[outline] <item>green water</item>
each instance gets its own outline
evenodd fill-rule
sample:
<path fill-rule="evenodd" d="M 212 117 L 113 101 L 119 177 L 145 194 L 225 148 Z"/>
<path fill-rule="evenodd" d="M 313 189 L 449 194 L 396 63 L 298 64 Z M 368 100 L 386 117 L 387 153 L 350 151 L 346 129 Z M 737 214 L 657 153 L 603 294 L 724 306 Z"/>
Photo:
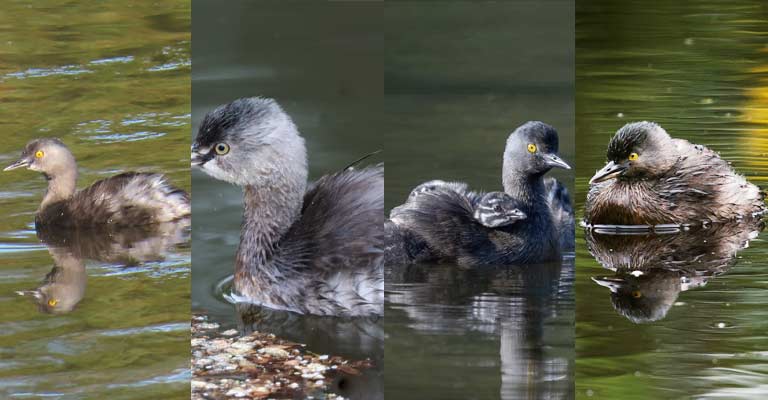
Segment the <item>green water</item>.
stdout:
<path fill-rule="evenodd" d="M 579 1 L 577 7 L 577 197 L 581 211 L 590 176 L 604 164 L 606 144 L 613 133 L 626 122 L 648 119 L 660 123 L 671 135 L 709 146 L 727 159 L 752 182 L 765 187 L 768 182 L 768 132 L 765 128 L 768 116 L 768 9 L 763 1 L 707 1 L 686 5 L 647 6 L 646 2 Z M 576 380 L 577 398 L 631 399 L 736 398 L 765 398 L 768 394 L 768 354 L 768 315 L 764 306 L 768 300 L 768 254 L 765 231 L 738 254 L 734 265 L 724 269 L 724 274 L 709 278 L 706 285 L 680 292 L 665 317 L 653 323 L 635 324 L 614 310 L 607 289 L 592 282 L 589 278 L 613 275 L 590 256 L 581 233 L 577 240 L 576 297 L 577 301 Z"/>
<path fill-rule="evenodd" d="M 413 187 L 430 179 L 462 180 L 476 190 L 501 190 L 502 155 L 508 134 L 525 121 L 537 119 L 553 125 L 560 134 L 560 153 L 567 162 L 574 162 L 573 89 L 573 8 L 570 2 L 519 2 L 497 3 L 443 2 L 439 5 L 415 3 L 387 3 L 384 12 L 386 25 L 384 69 L 384 142 L 386 158 L 386 210 L 403 202 Z M 467 270 L 454 265 L 426 266 L 397 266 L 386 269 L 385 342 L 385 393 L 389 399 L 462 399 L 571 398 L 573 394 L 573 256 L 564 259 L 562 264 Z M 572 190 L 572 173 L 559 170 L 552 173 Z"/>
<path fill-rule="evenodd" d="M 0 316 L 0 397 L 81 399 L 189 398 L 189 309 L 190 251 L 181 228 L 175 241 L 164 243 L 149 257 L 133 256 L 101 261 L 73 255 L 82 248 L 49 249 L 36 238 L 33 219 L 46 184 L 42 176 L 31 171 L 17 170 L 0 174 Z M 128 5 L 121 2 L 43 1 L 5 3 L 0 18 L 0 117 L 5 139 L 0 147 L 0 164 L 7 165 L 17 158 L 26 142 L 36 137 L 61 137 L 79 161 L 79 188 L 124 170 L 163 171 L 176 186 L 189 190 L 188 156 L 190 120 L 190 11 L 188 1 L 167 1 Z M 55 264 L 75 282 L 70 288 L 84 288 L 85 293 L 70 312 L 41 313 L 31 297 L 21 297 L 14 292 L 38 288 Z M 113 245 L 112 239 L 101 236 L 82 239 L 87 245 Z M 149 245 L 159 243 L 148 239 L 143 242 L 131 240 L 115 247 Z"/>

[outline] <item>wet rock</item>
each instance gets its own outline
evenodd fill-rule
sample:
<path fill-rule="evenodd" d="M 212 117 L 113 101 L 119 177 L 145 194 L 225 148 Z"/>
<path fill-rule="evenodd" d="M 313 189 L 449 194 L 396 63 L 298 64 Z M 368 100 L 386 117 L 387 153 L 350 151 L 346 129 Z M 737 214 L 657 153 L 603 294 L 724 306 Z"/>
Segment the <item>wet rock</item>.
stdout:
<path fill-rule="evenodd" d="M 285 359 L 289 357 L 289 353 L 281 347 L 273 346 L 269 346 L 271 347 L 266 347 L 260 350 L 259 352 L 269 356 L 276 359 Z"/>

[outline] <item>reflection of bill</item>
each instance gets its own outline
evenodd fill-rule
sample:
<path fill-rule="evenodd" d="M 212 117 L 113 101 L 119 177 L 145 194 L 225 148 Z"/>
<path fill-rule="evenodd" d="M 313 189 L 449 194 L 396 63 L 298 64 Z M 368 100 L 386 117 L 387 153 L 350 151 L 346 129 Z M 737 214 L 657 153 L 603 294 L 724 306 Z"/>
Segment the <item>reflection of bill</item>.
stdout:
<path fill-rule="evenodd" d="M 664 234 L 647 232 L 643 234 L 635 231 L 624 234 L 617 232 L 608 233 L 604 230 L 600 233 L 587 229 L 586 236 L 589 251 L 602 266 L 613 271 L 615 275 L 607 277 L 592 277 L 593 281 L 609 290 L 612 304 L 617 312 L 635 323 L 647 323 L 663 319 L 677 299 L 680 292 L 705 286 L 709 279 L 725 272 L 735 263 L 737 252 L 748 246 L 749 240 L 754 239 L 764 227 L 764 222 L 757 220 L 727 225 L 717 224 L 698 229 Z"/>
<path fill-rule="evenodd" d="M 42 285 L 35 289 L 17 292 L 18 295 L 31 296 L 37 303 L 41 312 L 56 314 L 69 313 L 79 303 L 84 296 L 87 278 L 84 260 L 73 255 L 67 248 L 55 247 L 48 247 L 49 251 L 54 260 L 54 266 L 44 279 Z"/>
<path fill-rule="evenodd" d="M 40 286 L 31 290 L 16 291 L 19 295 L 32 297 L 42 313 L 60 314 L 71 312 L 84 297 L 87 279 L 87 273 L 85 267 L 85 259 L 89 259 L 126 266 L 134 266 L 147 262 L 163 260 L 167 252 L 176 245 L 186 242 L 190 220 L 186 218 L 175 222 L 118 229 L 109 227 L 77 230 L 65 229 L 39 229 L 36 234 L 47 247 L 54 261 L 54 267 L 47 275 Z"/>

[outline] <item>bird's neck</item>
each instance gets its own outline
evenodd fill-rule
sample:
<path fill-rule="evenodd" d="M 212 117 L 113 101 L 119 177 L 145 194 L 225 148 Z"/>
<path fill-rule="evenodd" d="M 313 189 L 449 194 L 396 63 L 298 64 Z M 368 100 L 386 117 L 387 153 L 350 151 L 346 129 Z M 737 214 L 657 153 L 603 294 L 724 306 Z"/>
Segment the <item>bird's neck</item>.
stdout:
<path fill-rule="evenodd" d="M 69 168 L 65 168 L 53 175 L 45 174 L 45 176 L 48 182 L 48 187 L 41 203 L 38 211 L 41 211 L 48 206 L 57 202 L 69 200 L 74 194 L 76 190 L 76 184 L 78 176 L 76 165 L 73 165 Z"/>
<path fill-rule="evenodd" d="M 505 174 L 503 178 L 503 183 L 504 191 L 525 206 L 528 210 L 539 204 L 543 204 L 546 200 L 543 196 L 545 195 L 543 175 L 536 175 L 514 173 L 510 174 Z"/>
<path fill-rule="evenodd" d="M 259 268 L 269 263 L 277 253 L 281 239 L 288 231 L 300 216 L 307 182 L 296 182 L 291 186 L 257 185 L 247 185 L 244 189 L 244 215 L 241 230 L 240 244 L 238 249 L 236 263 L 236 275 L 245 273 L 250 275 L 254 268 Z"/>

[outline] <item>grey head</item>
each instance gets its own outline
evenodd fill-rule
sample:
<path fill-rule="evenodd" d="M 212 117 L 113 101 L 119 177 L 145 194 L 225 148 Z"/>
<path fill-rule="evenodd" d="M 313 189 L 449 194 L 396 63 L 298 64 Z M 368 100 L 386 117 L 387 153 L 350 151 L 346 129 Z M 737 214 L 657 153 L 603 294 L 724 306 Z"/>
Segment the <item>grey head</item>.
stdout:
<path fill-rule="evenodd" d="M 458 193 L 464 193 L 468 191 L 468 184 L 461 182 L 448 182 L 440 180 L 432 180 L 421 184 L 414 188 L 410 193 L 407 201 L 411 201 L 422 194 L 433 192 L 440 190 L 454 191 Z"/>
<path fill-rule="evenodd" d="M 660 175 L 667 172 L 679 157 L 675 144 L 667 132 L 659 125 L 652 122 L 643 121 L 626 124 L 618 130 L 609 143 L 607 151 L 608 164 L 591 178 L 590 185 L 617 178 L 629 180 L 646 178 Z"/>
<path fill-rule="evenodd" d="M 84 297 L 87 278 L 84 260 L 65 248 L 50 247 L 49 250 L 54 259 L 55 265 L 45 278 L 42 284 L 37 289 L 15 292 L 22 296 L 30 296 L 38 306 L 39 311 L 49 314 L 62 314 L 71 312 Z"/>
<path fill-rule="evenodd" d="M 42 173 L 49 178 L 54 178 L 58 176 L 65 175 L 69 176 L 77 174 L 77 166 L 74 157 L 65 144 L 58 139 L 54 138 L 44 138 L 30 141 L 25 147 L 19 159 L 13 163 L 5 167 L 3 171 L 8 171 L 20 168 L 25 168 Z"/>
<path fill-rule="evenodd" d="M 623 271 L 617 272 L 616 276 L 610 277 L 593 277 L 592 280 L 599 285 L 609 289 L 612 304 L 617 312 L 636 324 L 652 322 L 663 319 L 676 301 L 681 290 L 681 283 L 680 272 L 664 269 L 649 269 L 647 270 Z"/>
<path fill-rule="evenodd" d="M 253 97 L 238 99 L 214 109 L 204 117 L 192 146 L 192 165 L 198 167 L 212 177 L 241 186 L 253 185 L 258 186 L 283 185 L 287 182 L 294 182 L 298 185 L 306 186 L 307 168 L 306 152 L 303 138 L 299 134 L 292 120 L 273 99 Z"/>
<path fill-rule="evenodd" d="M 572 169 L 569 165 L 558 156 L 559 141 L 557 132 L 551 125 L 538 121 L 529 121 L 520 126 L 508 137 L 503 157 L 505 181 L 510 175 L 521 176 L 541 176 L 553 168 Z"/>
<path fill-rule="evenodd" d="M 481 197 L 476 207 L 473 215 L 476 220 L 483 225 L 490 228 L 495 228 L 509 225 L 526 218 L 526 214 L 518 208 L 518 203 L 514 198 L 503 192 L 492 192 L 486 194 Z"/>

